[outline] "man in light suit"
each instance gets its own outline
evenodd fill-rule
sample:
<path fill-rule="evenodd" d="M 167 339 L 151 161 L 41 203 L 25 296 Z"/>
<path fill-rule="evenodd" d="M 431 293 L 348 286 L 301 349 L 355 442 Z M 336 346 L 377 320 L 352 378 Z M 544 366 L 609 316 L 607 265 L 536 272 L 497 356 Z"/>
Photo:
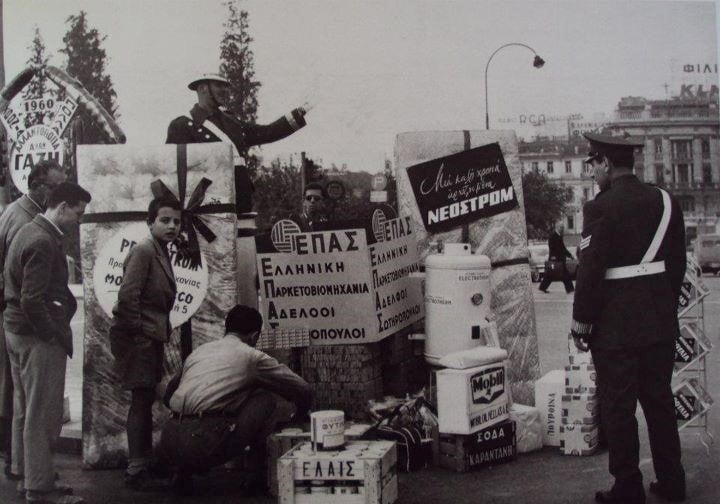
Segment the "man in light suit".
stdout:
<path fill-rule="evenodd" d="M 0 317 L 5 306 L 2 293 L 4 284 L 2 274 L 2 268 L 9 245 L 22 226 L 32 221 L 37 214 L 45 210 L 47 198 L 50 191 L 66 180 L 66 174 L 62 167 L 53 159 L 48 159 L 40 162 L 32 168 L 28 177 L 28 194 L 22 196 L 7 207 L 0 217 Z M 22 475 L 18 474 L 16 469 L 12 469 L 11 444 L 12 434 L 13 398 L 12 378 L 2 322 L 0 318 L 0 428 L 4 439 L 5 457 L 6 462 L 5 473 L 8 479 L 15 480 L 21 479 Z"/>
<path fill-rule="evenodd" d="M 18 488 L 25 493 L 27 502 L 74 504 L 84 502 L 81 498 L 67 495 L 72 490 L 56 483 L 51 448 L 60 433 L 62 423 L 64 386 L 67 357 L 73 357 L 73 343 L 70 322 L 77 308 L 75 299 L 68 287 L 68 270 L 62 242 L 65 231 L 78 222 L 91 198 L 90 194 L 77 184 L 64 182 L 50 193 L 45 212 L 37 216 L 19 231 L 9 248 L 4 267 L 6 309 L 4 315 L 5 331 L 14 384 L 13 459 L 19 474 L 24 474 L 24 482 Z"/>

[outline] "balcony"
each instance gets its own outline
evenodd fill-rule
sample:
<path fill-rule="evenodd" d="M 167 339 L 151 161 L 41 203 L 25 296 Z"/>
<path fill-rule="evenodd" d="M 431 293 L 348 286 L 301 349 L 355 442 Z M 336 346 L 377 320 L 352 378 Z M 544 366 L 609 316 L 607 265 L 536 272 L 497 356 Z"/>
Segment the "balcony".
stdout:
<path fill-rule="evenodd" d="M 702 109 L 678 109 L 676 110 L 622 110 L 614 112 L 613 122 L 658 122 L 659 120 L 668 121 L 676 121 L 680 122 L 690 120 L 696 120 L 704 122 L 708 120 L 717 120 L 720 116 L 718 110 Z"/>
<path fill-rule="evenodd" d="M 681 182 L 678 181 L 674 182 L 660 182 L 657 184 L 671 191 L 715 191 L 720 190 L 720 182 L 713 182 L 693 181 Z"/>

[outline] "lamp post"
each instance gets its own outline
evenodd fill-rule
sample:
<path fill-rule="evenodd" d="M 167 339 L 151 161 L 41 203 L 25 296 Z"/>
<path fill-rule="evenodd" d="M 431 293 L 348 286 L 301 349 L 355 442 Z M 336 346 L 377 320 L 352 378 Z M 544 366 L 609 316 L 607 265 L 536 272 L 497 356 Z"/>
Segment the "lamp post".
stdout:
<path fill-rule="evenodd" d="M 519 46 L 529 49 L 534 55 L 533 66 L 536 68 L 540 68 L 546 63 L 537 53 L 533 48 L 525 44 L 512 42 L 514 43 L 508 43 L 501 46 L 492 53 L 487 62 L 485 69 L 485 95 L 486 117 L 486 129 L 489 129 L 489 120 L 488 97 L 488 71 L 489 65 L 495 55 L 504 48 L 511 46 Z"/>

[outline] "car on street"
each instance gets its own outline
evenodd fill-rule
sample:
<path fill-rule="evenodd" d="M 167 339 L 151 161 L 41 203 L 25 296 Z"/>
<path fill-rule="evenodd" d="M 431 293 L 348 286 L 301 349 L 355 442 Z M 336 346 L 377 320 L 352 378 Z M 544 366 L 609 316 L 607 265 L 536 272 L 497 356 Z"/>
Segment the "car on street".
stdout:
<path fill-rule="evenodd" d="M 695 241 L 694 246 L 694 257 L 700 268 L 701 272 L 706 273 L 718 274 L 720 271 L 720 234 L 708 234 L 699 236 Z"/>

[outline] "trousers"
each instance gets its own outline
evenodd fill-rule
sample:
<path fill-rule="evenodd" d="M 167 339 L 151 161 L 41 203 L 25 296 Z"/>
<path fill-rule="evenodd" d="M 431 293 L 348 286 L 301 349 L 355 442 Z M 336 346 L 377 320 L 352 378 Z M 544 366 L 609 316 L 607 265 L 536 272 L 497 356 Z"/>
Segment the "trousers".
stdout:
<path fill-rule="evenodd" d="M 684 472 L 681 462 L 681 451 L 671 385 L 674 357 L 674 341 L 665 341 L 655 344 L 634 348 L 604 349 L 592 349 L 592 356 L 596 367 L 601 410 L 601 419 L 607 438 L 609 453 L 609 471 L 615 478 L 618 485 L 636 485 L 643 480 L 639 467 L 639 444 L 637 422 L 635 415 L 638 400 L 642 408 L 647 424 L 654 469 L 658 480 L 670 484 L 684 479 Z"/>
<path fill-rule="evenodd" d="M 63 398 L 67 357 L 65 349 L 55 342 L 47 342 L 33 334 L 14 334 L 6 328 L 5 332 L 14 386 L 14 413 L 12 427 L 12 471 L 16 474 L 23 474 L 25 488 L 30 491 L 49 492 L 55 488 L 55 473 L 52 454 L 52 446 L 60 435 L 63 417 Z"/>

